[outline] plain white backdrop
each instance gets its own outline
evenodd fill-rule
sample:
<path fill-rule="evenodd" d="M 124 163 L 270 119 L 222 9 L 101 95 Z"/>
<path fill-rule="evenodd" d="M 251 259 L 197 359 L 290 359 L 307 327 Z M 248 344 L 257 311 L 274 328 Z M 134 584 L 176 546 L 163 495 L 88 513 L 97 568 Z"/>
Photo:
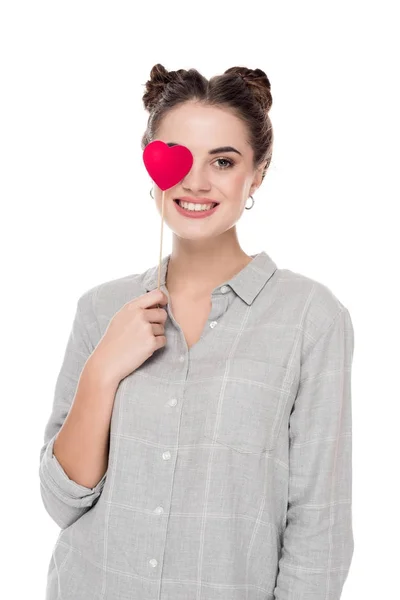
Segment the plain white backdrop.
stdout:
<path fill-rule="evenodd" d="M 237 226 L 240 243 L 249 255 L 264 249 L 281 266 L 314 278 L 327 285 L 350 311 L 355 331 L 353 374 L 353 520 L 355 548 L 351 569 L 343 591 L 342 600 L 395 598 L 398 593 L 399 370 L 399 218 L 395 208 L 399 202 L 399 49 L 395 2 L 332 1 L 160 2 L 22 2 L 6 0 L 0 6 L 0 144 L 2 361 L 1 426 L 2 598 L 44 598 L 47 567 L 59 530 L 42 506 L 38 476 L 39 456 L 56 382 L 78 297 L 90 287 L 107 280 L 139 272 L 158 264 L 160 217 L 149 194 L 152 183 L 143 165 L 140 142 L 147 120 L 141 97 L 152 66 L 159 62 L 169 70 L 196 68 L 208 78 L 236 65 L 263 69 L 270 78 L 273 104 L 270 114 L 275 136 L 273 160 L 250 212 L 245 210 Z M 171 232 L 164 226 L 163 255 L 171 250 Z"/>

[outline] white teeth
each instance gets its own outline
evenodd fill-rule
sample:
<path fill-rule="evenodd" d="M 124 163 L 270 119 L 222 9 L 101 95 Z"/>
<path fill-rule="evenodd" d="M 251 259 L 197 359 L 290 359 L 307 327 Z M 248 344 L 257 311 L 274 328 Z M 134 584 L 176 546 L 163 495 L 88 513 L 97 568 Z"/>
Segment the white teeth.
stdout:
<path fill-rule="evenodd" d="M 197 211 L 203 210 L 207 210 L 211 209 L 214 205 L 214 203 L 210 204 L 197 204 L 184 202 L 179 200 L 178 202 L 180 206 L 188 210 Z"/>

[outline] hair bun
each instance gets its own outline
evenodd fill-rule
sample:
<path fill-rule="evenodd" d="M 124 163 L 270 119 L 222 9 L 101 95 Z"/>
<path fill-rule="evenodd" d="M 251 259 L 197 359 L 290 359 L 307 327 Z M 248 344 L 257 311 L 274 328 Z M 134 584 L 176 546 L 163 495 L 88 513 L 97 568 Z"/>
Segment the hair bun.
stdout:
<path fill-rule="evenodd" d="M 267 111 L 269 111 L 272 105 L 271 84 L 265 72 L 260 69 L 252 69 L 245 67 L 231 67 L 224 72 L 227 74 L 236 75 L 242 79 L 245 85 L 247 85 L 261 105 Z"/>
<path fill-rule="evenodd" d="M 152 67 L 149 80 L 145 83 L 145 91 L 142 98 L 145 109 L 150 112 L 158 103 L 165 87 L 165 85 L 173 81 L 175 72 L 168 72 L 163 65 L 158 63 Z"/>

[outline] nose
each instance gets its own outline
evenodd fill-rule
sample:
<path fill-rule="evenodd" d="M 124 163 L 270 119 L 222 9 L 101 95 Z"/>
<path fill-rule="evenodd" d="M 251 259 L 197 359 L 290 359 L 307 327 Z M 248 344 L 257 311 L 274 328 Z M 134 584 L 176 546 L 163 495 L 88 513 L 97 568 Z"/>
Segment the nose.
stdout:
<path fill-rule="evenodd" d="M 195 192 L 206 191 L 210 191 L 210 182 L 205 169 L 198 165 L 194 162 L 191 169 L 187 175 L 183 178 L 182 183 L 183 188 L 187 190 L 191 190 Z"/>

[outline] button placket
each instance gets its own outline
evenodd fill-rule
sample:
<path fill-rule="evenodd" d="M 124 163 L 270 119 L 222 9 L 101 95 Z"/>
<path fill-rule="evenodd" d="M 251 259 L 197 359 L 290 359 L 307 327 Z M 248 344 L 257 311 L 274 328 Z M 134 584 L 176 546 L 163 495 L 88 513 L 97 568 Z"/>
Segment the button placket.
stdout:
<path fill-rule="evenodd" d="M 159 506 L 155 508 L 153 512 L 158 515 L 160 515 L 164 513 L 164 508 L 161 506 Z M 172 457 L 170 451 L 167 451 L 163 452 L 162 457 L 164 460 L 168 460 Z M 149 559 L 149 564 L 154 568 L 158 565 L 158 561 L 155 559 L 151 559 L 150 561 Z M 177 401 L 175 398 L 170 401 L 170 402 L 175 401 L 175 405 Z"/>

